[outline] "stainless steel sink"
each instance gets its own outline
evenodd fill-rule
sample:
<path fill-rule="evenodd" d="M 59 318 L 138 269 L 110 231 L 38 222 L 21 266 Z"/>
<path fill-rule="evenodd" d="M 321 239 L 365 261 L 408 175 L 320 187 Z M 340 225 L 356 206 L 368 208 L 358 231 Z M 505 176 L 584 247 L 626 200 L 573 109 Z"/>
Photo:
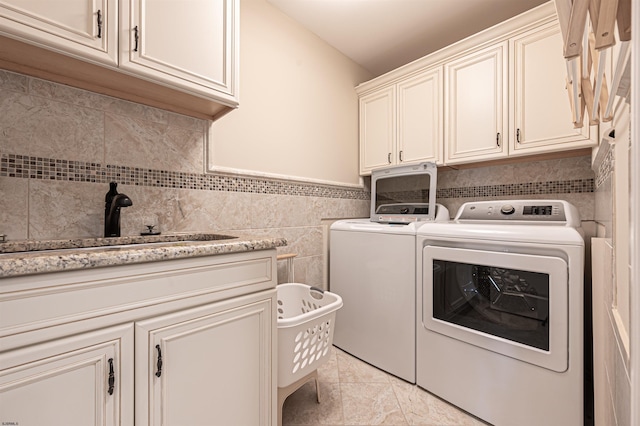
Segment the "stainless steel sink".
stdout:
<path fill-rule="evenodd" d="M 30 240 L 8 241 L 0 244 L 0 253 L 6 253 L 29 252 L 49 250 L 77 249 L 98 248 L 121 248 L 126 245 L 129 248 L 133 248 L 139 245 L 160 244 L 180 243 L 184 244 L 189 243 L 209 242 L 233 239 L 238 237 L 223 234 L 207 233 L 179 233 L 175 234 L 169 234 L 138 236 L 113 237 L 109 238 L 86 238 L 62 240 Z"/>

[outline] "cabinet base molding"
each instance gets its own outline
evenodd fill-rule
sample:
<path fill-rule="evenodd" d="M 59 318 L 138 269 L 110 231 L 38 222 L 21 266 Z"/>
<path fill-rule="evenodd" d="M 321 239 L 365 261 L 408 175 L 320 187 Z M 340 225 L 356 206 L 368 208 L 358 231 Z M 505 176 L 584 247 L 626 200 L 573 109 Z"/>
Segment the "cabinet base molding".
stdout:
<path fill-rule="evenodd" d="M 593 148 L 585 148 L 569 151 L 562 151 L 535 155 L 531 155 L 516 157 L 511 157 L 502 159 L 479 162 L 449 165 L 438 167 L 438 171 L 456 170 L 460 170 L 484 167 L 534 162 L 577 157 L 591 155 Z"/>

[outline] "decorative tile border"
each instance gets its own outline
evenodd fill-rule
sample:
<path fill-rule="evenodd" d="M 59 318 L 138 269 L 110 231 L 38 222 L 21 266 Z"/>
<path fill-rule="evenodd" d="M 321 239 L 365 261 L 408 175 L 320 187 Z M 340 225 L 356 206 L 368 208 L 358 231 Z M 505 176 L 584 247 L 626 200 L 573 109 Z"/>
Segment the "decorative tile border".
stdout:
<path fill-rule="evenodd" d="M 177 172 L 65 160 L 0 153 L 0 177 L 9 177 L 48 180 L 103 183 L 114 181 L 126 185 L 130 185 L 184 189 L 306 196 L 363 200 L 367 200 L 371 197 L 367 190 L 298 182 L 234 176 Z M 517 196 L 570 193 L 585 193 L 594 192 L 594 179 L 575 179 L 577 180 L 537 182 L 437 189 L 436 198 L 471 198 Z M 420 194 L 420 199 L 428 195 Z"/>
<path fill-rule="evenodd" d="M 466 187 L 437 189 L 436 198 L 470 198 L 493 197 L 518 196 L 571 193 L 585 193 L 594 192 L 594 178 L 562 181 L 554 181 L 523 183 Z"/>
<path fill-rule="evenodd" d="M 94 163 L 0 153 L 0 177 L 9 177 L 48 180 L 101 183 L 116 181 L 121 184 L 143 186 L 198 190 L 241 192 L 306 196 L 363 200 L 368 200 L 370 196 L 369 192 L 362 189 L 358 189 L 298 182 L 273 180 L 259 178 L 178 172 Z"/>

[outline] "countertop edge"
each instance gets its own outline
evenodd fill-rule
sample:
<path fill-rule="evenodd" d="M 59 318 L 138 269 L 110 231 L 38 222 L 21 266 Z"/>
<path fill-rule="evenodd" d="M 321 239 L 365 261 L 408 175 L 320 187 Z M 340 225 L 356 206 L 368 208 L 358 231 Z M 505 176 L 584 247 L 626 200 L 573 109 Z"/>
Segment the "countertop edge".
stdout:
<path fill-rule="evenodd" d="M 272 249 L 288 245 L 286 239 L 277 237 L 238 236 L 237 238 L 224 240 L 157 243 L 150 245 L 117 247 L 119 246 L 97 247 L 85 250 L 81 248 L 57 250 L 47 250 L 36 252 L 23 252 L 0 255 L 0 279 L 20 276 L 77 270 L 160 261 L 227 254 Z"/>

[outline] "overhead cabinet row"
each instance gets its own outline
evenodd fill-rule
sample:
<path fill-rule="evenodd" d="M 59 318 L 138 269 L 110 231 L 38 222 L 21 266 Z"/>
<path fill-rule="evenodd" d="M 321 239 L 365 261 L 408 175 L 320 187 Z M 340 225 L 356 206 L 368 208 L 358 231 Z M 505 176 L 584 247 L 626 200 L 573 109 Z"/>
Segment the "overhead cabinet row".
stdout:
<path fill-rule="evenodd" d="M 133 101 L 151 101 L 189 105 L 189 96 L 195 105 L 185 107 L 196 109 L 204 116 L 212 116 L 237 106 L 238 47 L 238 0 L 191 0 L 187 5 L 180 2 L 154 2 L 138 0 L 66 0 L 62 8 L 60 2 L 42 1 L 1 0 L 0 5 L 0 52 L 0 66 L 108 94 L 122 95 Z"/>
<path fill-rule="evenodd" d="M 376 79 L 358 86 L 360 114 L 360 172 L 364 175 L 379 167 L 395 164 L 432 161 L 441 166 L 480 162 L 511 157 L 579 149 L 596 145 L 595 133 L 587 125 L 579 129 L 573 128 L 566 86 L 566 69 L 562 51 L 562 38 L 552 5 L 548 4 L 494 27 L 486 33 L 468 39 Z"/>

